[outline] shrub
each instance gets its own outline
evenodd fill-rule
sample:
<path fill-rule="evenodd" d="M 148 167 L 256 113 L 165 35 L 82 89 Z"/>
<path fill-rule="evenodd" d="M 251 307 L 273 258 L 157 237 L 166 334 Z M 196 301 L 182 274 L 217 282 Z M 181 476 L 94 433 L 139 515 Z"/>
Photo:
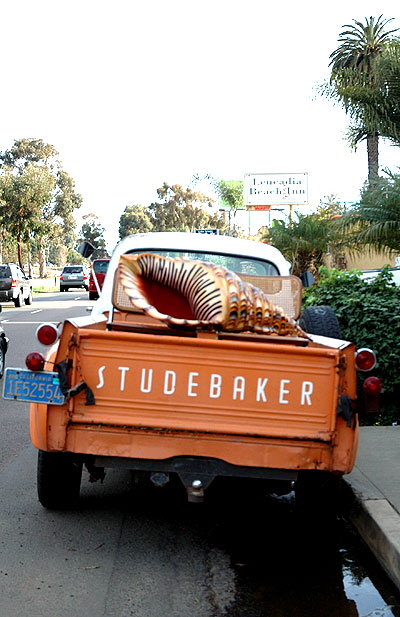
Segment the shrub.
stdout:
<path fill-rule="evenodd" d="M 393 282 L 392 275 L 385 266 L 375 279 L 363 279 L 358 271 L 347 272 L 335 270 L 328 271 L 326 267 L 321 267 L 319 282 L 304 291 L 303 308 L 313 305 L 330 305 L 335 312 L 341 327 L 343 339 L 351 341 L 358 347 L 368 347 L 374 350 L 377 356 L 378 364 L 373 373 L 382 380 L 384 388 L 381 397 L 381 413 L 373 420 L 378 424 L 390 424 L 400 420 L 400 383 L 399 368 L 400 346 L 400 289 Z"/>

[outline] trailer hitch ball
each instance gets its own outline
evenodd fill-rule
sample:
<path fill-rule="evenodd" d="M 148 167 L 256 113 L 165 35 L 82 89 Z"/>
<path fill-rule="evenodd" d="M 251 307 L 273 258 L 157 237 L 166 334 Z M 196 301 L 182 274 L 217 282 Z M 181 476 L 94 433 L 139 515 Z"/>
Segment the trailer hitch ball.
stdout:
<path fill-rule="evenodd" d="M 188 492 L 188 501 L 191 503 L 195 503 L 202 502 L 204 498 L 204 489 L 202 481 L 197 479 L 192 482 L 191 486 L 189 486 L 187 490 Z"/>

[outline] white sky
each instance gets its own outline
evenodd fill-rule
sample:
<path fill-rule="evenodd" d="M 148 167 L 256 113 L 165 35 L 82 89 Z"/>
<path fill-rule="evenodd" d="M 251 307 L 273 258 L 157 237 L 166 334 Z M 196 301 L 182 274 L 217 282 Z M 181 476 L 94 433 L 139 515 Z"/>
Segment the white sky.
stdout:
<path fill-rule="evenodd" d="M 335 49 L 342 26 L 372 16 L 396 17 L 391 27 L 400 27 L 399 0 L 360 0 L 325 2 L 319 0 L 275 2 L 266 0 L 115 0 L 1 0 L 0 36 L 1 48 L 0 151 L 11 147 L 15 139 L 34 137 L 55 145 L 65 170 L 74 178 L 77 190 L 84 198 L 79 214 L 95 213 L 105 228 L 109 249 L 118 241 L 118 219 L 128 204 L 150 204 L 162 182 L 188 184 L 193 174 L 210 173 L 221 179 L 243 179 L 245 173 L 268 172 L 308 172 L 310 207 L 315 207 L 324 196 L 334 193 L 343 201 L 356 201 L 367 174 L 366 145 L 353 154 L 343 139 L 348 121 L 343 111 L 317 96 L 314 85 L 329 76 L 329 54 Z M 400 164 L 399 149 L 381 145 L 380 165 L 396 169 Z"/>

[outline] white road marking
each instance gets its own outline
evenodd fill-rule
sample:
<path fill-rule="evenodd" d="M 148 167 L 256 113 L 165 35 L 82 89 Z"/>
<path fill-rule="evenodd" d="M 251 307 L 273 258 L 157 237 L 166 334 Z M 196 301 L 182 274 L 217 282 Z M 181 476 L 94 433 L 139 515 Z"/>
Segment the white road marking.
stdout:
<path fill-rule="evenodd" d="M 44 322 L 42 321 L 23 321 L 21 322 L 9 320 L 2 320 L 2 323 L 8 323 L 12 325 L 16 325 L 35 324 L 41 324 Z M 52 322 L 47 322 L 49 323 L 53 323 L 55 324 L 59 322 L 54 321 Z"/>

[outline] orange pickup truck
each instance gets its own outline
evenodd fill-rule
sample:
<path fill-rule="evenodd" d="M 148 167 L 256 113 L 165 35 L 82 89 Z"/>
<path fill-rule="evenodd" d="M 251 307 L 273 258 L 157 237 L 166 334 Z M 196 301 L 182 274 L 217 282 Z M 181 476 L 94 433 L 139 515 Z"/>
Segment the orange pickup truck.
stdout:
<path fill-rule="evenodd" d="M 207 487 L 218 476 L 257 478 L 292 487 L 309 477 L 340 476 L 352 470 L 357 449 L 356 376 L 357 363 L 363 371 L 373 367 L 374 355 L 367 349 L 356 351 L 352 343 L 338 339 L 338 325 L 328 306 L 300 314 L 302 281 L 289 275 L 290 266 L 278 250 L 266 244 L 226 237 L 184 233 L 150 233 L 127 237 L 117 246 L 111 258 L 102 292 L 90 315 L 66 320 L 61 324 L 43 324 L 36 333 L 41 343 L 50 345 L 46 358 L 35 352 L 27 355 L 28 370 L 7 368 L 2 396 L 11 399 L 30 401 L 30 426 L 32 443 L 38 450 L 38 491 L 40 503 L 47 508 L 70 507 L 79 497 L 83 464 L 93 479 L 103 478 L 105 468 L 121 466 L 148 476 L 158 486 L 167 483 L 171 474 L 178 474 L 191 501 L 201 500 Z"/>

